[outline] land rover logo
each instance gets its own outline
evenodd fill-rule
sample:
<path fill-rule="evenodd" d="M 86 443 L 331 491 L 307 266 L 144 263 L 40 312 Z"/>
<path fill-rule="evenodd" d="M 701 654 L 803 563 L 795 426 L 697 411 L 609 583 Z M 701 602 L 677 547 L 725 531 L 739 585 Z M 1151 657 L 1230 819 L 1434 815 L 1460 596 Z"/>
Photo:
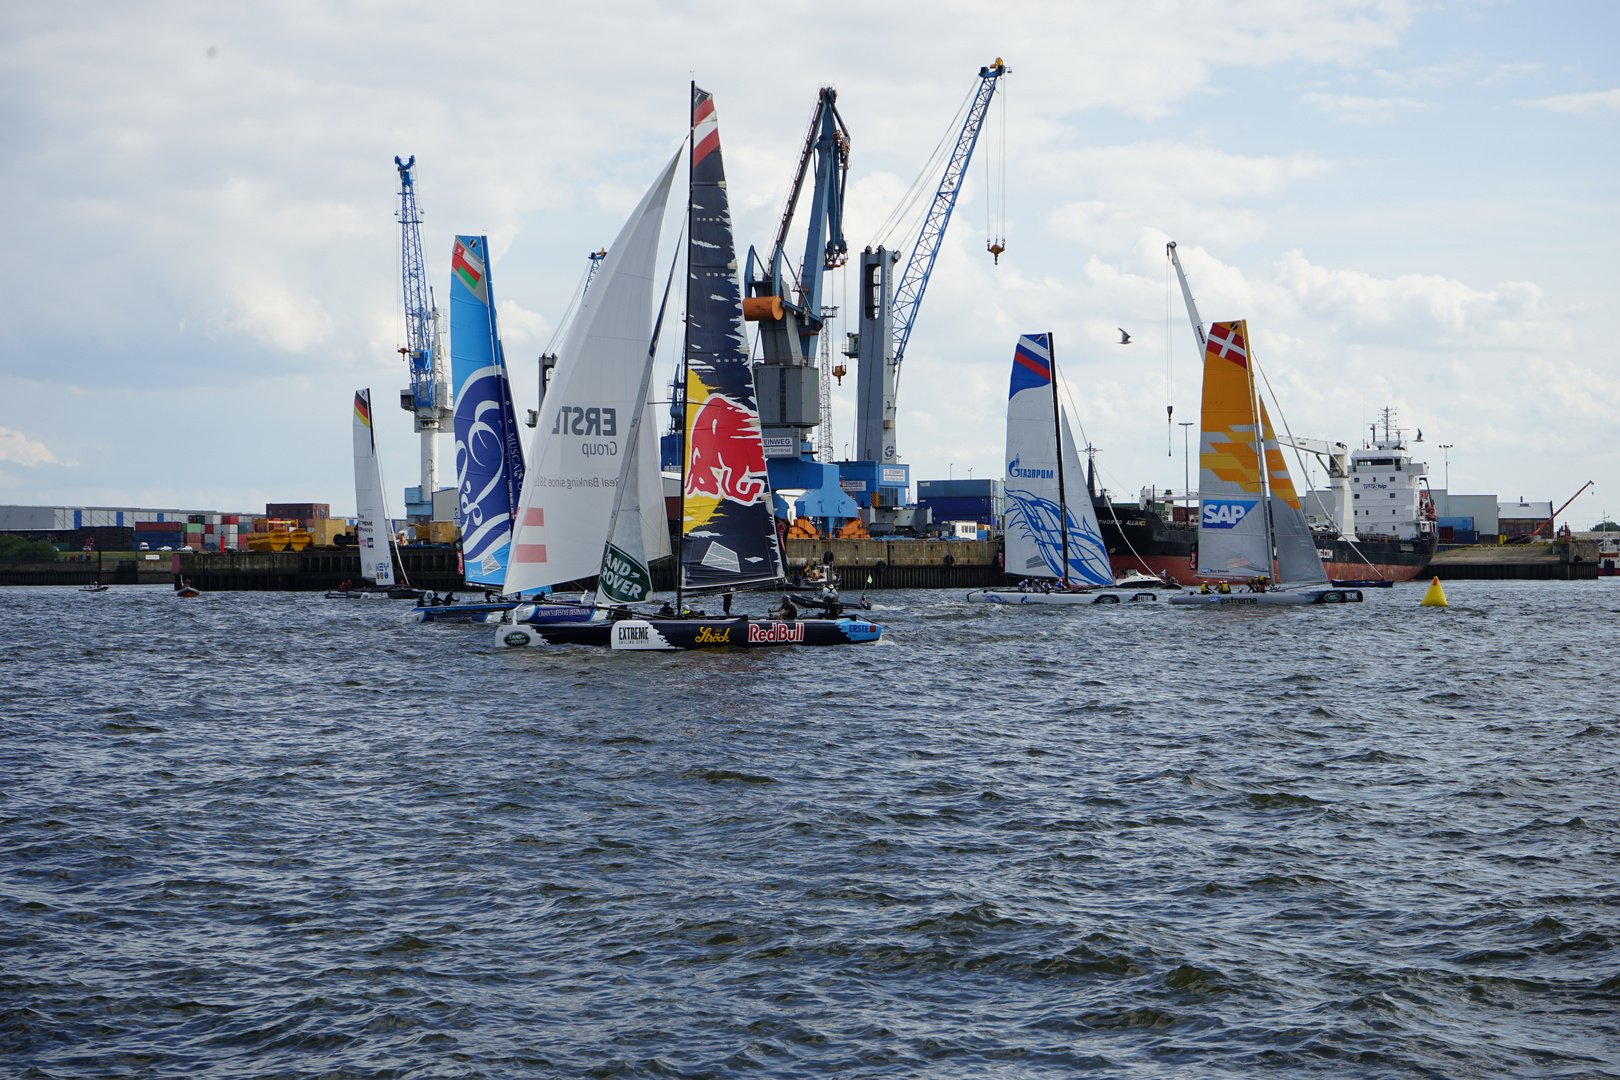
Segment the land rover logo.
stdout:
<path fill-rule="evenodd" d="M 520 631 L 513 631 L 504 636 L 504 642 L 509 646 L 522 646 L 528 644 L 528 635 Z"/>

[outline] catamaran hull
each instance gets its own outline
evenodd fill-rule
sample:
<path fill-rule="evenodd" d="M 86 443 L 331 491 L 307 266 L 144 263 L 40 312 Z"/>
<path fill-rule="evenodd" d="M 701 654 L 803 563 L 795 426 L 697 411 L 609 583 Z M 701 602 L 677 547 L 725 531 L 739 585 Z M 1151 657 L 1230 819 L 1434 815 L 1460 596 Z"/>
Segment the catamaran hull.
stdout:
<path fill-rule="evenodd" d="M 413 619 L 419 623 L 491 624 L 500 622 L 506 613 L 520 606 L 515 603 L 486 603 L 433 606 L 414 609 L 411 614 Z"/>
<path fill-rule="evenodd" d="M 881 636 L 881 628 L 874 624 L 850 618 L 786 621 L 739 619 L 624 620 L 613 624 L 612 647 L 616 650 L 647 651 L 689 650 L 734 647 L 755 648 L 791 645 L 844 645 L 877 641 Z"/>
<path fill-rule="evenodd" d="M 1318 589 L 1296 592 L 1240 593 L 1218 594 L 1188 593 L 1170 597 L 1168 601 L 1171 605 L 1219 608 L 1294 606 L 1321 604 L 1363 603 L 1363 593 L 1358 589 Z"/>
<path fill-rule="evenodd" d="M 975 590 L 967 594 L 967 601 L 1012 606 L 1072 606 L 1102 604 L 1116 604 L 1124 600 L 1131 602 L 1154 601 L 1158 599 L 1156 593 L 1144 591 L 1125 594 L 1114 592 L 1068 593 L 1027 593 L 1010 590 Z"/>
<path fill-rule="evenodd" d="M 1204 583 L 1193 563 L 1196 546 L 1196 530 L 1190 526 L 1167 523 L 1156 513 L 1131 507 L 1111 507 L 1099 498 L 1097 509 L 1101 531 L 1115 573 L 1122 576 L 1130 571 L 1144 571 L 1154 575 L 1168 573 L 1184 586 Z M 1437 533 L 1409 540 L 1358 539 L 1354 544 L 1341 537 L 1330 540 L 1318 536 L 1318 552 L 1330 580 L 1387 580 L 1401 582 L 1414 579 L 1421 574 L 1436 551 Z"/>
<path fill-rule="evenodd" d="M 729 647 L 760 648 L 793 645 L 843 645 L 873 642 L 882 638 L 880 626 L 851 618 L 802 620 L 789 622 L 740 617 L 728 619 L 630 619 L 611 622 L 566 622 L 506 625 L 497 631 L 497 640 L 506 646 L 576 645 L 608 647 L 618 651 L 686 651 Z"/>

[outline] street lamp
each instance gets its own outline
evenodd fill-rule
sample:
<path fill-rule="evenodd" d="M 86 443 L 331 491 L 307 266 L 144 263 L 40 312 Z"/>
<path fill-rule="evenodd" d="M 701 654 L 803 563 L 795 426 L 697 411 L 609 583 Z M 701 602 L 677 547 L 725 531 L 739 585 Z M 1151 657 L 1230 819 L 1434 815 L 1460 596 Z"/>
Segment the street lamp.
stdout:
<path fill-rule="evenodd" d="M 1439 447 L 1444 452 L 1445 458 L 1446 491 L 1449 503 L 1450 492 L 1449 479 L 1449 450 L 1454 447 L 1454 444 L 1440 444 Z"/>

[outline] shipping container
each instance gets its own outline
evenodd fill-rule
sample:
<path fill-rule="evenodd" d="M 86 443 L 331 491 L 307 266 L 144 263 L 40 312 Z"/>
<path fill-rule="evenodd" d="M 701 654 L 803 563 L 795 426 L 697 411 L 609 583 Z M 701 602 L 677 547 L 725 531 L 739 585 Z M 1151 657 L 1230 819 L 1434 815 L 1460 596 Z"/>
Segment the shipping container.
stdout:
<path fill-rule="evenodd" d="M 989 498 L 1000 498 L 1004 496 L 1003 481 L 994 479 L 919 480 L 917 484 L 919 505 L 926 499 Z"/>
<path fill-rule="evenodd" d="M 925 497 L 918 500 L 918 506 L 932 509 L 934 520 L 962 520 L 975 519 L 984 515 L 995 515 L 1004 513 L 1005 500 L 991 497 Z"/>

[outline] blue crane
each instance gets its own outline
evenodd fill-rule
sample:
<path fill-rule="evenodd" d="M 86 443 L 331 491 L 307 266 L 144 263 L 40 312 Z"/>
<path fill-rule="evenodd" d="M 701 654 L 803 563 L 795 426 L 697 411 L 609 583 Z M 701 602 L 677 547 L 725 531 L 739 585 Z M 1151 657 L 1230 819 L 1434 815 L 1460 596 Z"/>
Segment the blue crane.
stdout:
<path fill-rule="evenodd" d="M 850 478 L 869 482 L 864 490 L 880 492 L 879 504 L 896 505 L 909 486 L 909 477 L 897 457 L 895 425 L 895 394 L 899 367 L 984 120 L 999 79 L 1011 72 L 999 57 L 993 64 L 980 69 L 978 86 L 898 286 L 893 283 L 893 268 L 902 255 L 881 246 L 861 253 L 859 333 L 852 336 L 846 355 L 859 358 L 857 389 L 857 458 L 859 463 L 874 463 L 873 475 Z"/>
<path fill-rule="evenodd" d="M 432 494 L 437 488 L 438 458 L 438 436 L 443 422 L 453 416 L 441 345 L 438 316 L 427 274 L 419 232 L 420 216 L 416 201 L 414 172 L 415 156 L 406 161 L 394 157 L 401 183 L 398 217 L 401 229 L 402 278 L 407 344 L 399 350 L 409 367 L 411 386 L 400 394 L 400 407 L 413 413 L 413 428 L 421 437 L 421 485 L 413 499 L 407 488 L 407 515 L 414 518 L 431 517 Z"/>
<path fill-rule="evenodd" d="M 979 70 L 980 83 L 921 230 L 915 247 L 894 295 L 893 366 L 898 368 L 903 360 L 906 345 L 965 175 L 977 142 L 984 119 L 999 79 L 1010 71 L 998 57 L 993 64 Z"/>
<path fill-rule="evenodd" d="M 768 260 L 762 261 L 752 246 L 746 260 L 744 318 L 757 323 L 760 352 L 756 384 L 768 456 L 772 459 L 800 459 L 810 431 L 821 422 L 821 394 L 817 344 L 830 314 L 822 308 L 825 271 L 845 265 L 848 250 L 841 226 L 850 144 L 849 132 L 836 108 L 836 90 L 824 86 L 819 92 Z M 788 235 L 808 180 L 810 203 L 802 261 L 795 269 L 788 254 Z M 780 464 L 772 474 L 773 486 L 807 486 L 800 481 L 790 483 Z"/>
<path fill-rule="evenodd" d="M 823 327 L 822 304 L 824 271 L 838 268 L 846 263 L 848 250 L 841 226 L 850 148 L 849 132 L 836 108 L 836 90 L 826 86 L 820 90 L 767 265 L 761 263 L 754 248 L 749 249 L 746 278 L 749 298 L 778 297 L 795 318 L 797 340 L 783 343 L 796 348 L 800 363 L 815 357 L 818 335 Z M 807 176 L 811 175 L 813 170 L 811 204 L 803 258 L 799 265 L 797 285 L 790 285 L 787 279 L 792 267 L 784 267 L 788 235 Z M 767 341 L 765 362 L 787 362 L 789 357 L 773 358 Z M 767 305 L 749 305 L 758 313 L 762 313 Z M 759 319 L 762 323 L 783 320 Z"/>

